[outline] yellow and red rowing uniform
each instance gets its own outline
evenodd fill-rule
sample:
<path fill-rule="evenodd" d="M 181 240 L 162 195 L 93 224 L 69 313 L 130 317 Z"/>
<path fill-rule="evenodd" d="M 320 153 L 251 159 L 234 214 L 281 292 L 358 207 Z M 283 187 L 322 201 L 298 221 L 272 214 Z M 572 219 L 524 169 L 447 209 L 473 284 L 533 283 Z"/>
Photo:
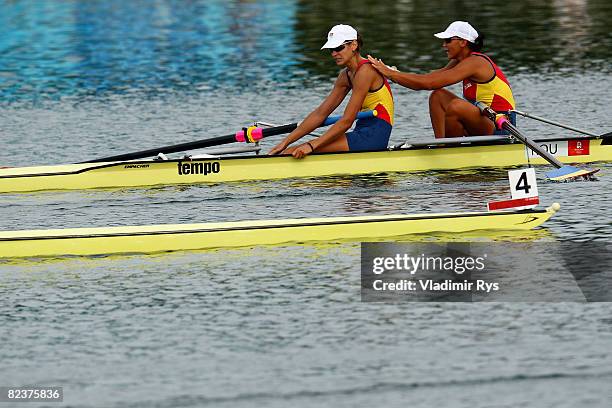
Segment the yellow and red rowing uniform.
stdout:
<path fill-rule="evenodd" d="M 385 121 L 392 126 L 394 122 L 394 104 L 392 92 L 389 84 L 386 78 L 382 75 L 383 85 L 377 90 L 368 92 L 362 104 L 361 111 L 377 110 L 377 114 L 376 118 L 381 119 Z M 360 67 L 366 64 L 370 64 L 370 60 L 364 59 L 359 61 L 356 73 Z M 352 83 L 347 70 L 347 77 L 352 88 Z"/>
<path fill-rule="evenodd" d="M 510 85 L 507 79 L 499 67 L 494 63 L 490 57 L 482 53 L 472 52 L 471 56 L 478 56 L 484 58 L 490 63 L 494 70 L 494 75 L 489 81 L 482 83 L 467 79 L 463 79 L 463 97 L 470 102 L 475 103 L 480 101 L 485 103 L 492 109 L 497 112 L 506 112 L 515 108 L 515 103 Z"/>

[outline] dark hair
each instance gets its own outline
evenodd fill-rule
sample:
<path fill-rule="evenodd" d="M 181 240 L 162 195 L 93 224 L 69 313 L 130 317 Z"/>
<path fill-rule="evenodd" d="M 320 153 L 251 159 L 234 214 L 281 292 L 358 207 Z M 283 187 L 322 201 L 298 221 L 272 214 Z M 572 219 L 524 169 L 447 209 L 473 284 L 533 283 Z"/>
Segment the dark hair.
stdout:
<path fill-rule="evenodd" d="M 359 52 L 363 45 L 363 40 L 359 32 L 358 32 L 356 41 L 357 41 L 358 46 L 356 51 Z"/>
<path fill-rule="evenodd" d="M 478 52 L 483 48 L 484 44 L 484 34 L 483 34 L 478 31 L 478 36 L 475 41 L 476 42 L 469 42 L 468 40 L 468 46 L 471 51 Z"/>

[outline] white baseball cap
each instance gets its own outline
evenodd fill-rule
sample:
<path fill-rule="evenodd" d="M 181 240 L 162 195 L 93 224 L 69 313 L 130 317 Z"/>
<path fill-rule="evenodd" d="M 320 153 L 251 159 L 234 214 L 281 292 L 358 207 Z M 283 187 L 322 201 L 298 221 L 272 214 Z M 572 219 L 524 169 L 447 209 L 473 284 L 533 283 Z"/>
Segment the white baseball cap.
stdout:
<path fill-rule="evenodd" d="M 446 39 L 454 37 L 458 37 L 466 40 L 473 43 L 475 42 L 479 35 L 472 25 L 467 22 L 463 21 L 454 21 L 447 27 L 445 31 L 434 34 L 435 37 L 443 39 Z"/>
<path fill-rule="evenodd" d="M 357 39 L 357 31 L 352 27 L 348 25 L 340 24 L 334 26 L 329 32 L 327 38 L 327 42 L 320 49 L 330 49 L 338 47 L 344 43 L 348 41 L 355 40 Z"/>

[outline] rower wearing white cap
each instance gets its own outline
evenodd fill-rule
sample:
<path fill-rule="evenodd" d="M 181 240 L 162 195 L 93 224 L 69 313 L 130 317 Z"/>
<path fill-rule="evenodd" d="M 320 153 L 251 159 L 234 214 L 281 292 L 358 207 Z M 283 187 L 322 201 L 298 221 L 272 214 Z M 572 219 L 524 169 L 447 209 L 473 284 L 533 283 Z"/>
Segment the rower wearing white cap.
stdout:
<path fill-rule="evenodd" d="M 429 100 L 429 108 L 432 126 L 436 138 L 495 134 L 495 128 L 492 122 L 480 112 L 475 103 L 481 101 L 499 113 L 506 113 L 515 107 L 513 95 L 508 81 L 503 73 L 490 57 L 480 52 L 483 45 L 483 37 L 468 22 L 456 21 L 449 25 L 445 31 L 433 35 L 443 40 L 443 46 L 446 51 L 449 62 L 445 67 L 427 74 L 417 74 L 400 72 L 386 65 L 379 59 L 368 56 L 374 67 L 385 76 L 396 83 L 414 90 L 433 90 Z M 463 99 L 442 88 L 463 81 Z"/>
<path fill-rule="evenodd" d="M 315 152 L 386 150 L 393 124 L 394 107 L 392 93 L 386 78 L 373 68 L 368 60 L 361 56 L 362 39 L 353 27 L 341 24 L 333 27 L 328 33 L 327 42 L 320 48 L 330 51 L 332 57 L 338 66 L 347 67 L 338 75 L 331 92 L 316 109 L 309 114 L 288 136 L 271 150 L 269 154 L 291 154 L 298 159 Z M 334 124 L 320 137 L 293 147 L 289 145 L 315 130 L 343 101 L 350 91 L 351 95 L 341 119 Z M 358 119 L 353 132 L 347 132 L 355 120 L 359 111 L 375 111 L 377 116 Z"/>

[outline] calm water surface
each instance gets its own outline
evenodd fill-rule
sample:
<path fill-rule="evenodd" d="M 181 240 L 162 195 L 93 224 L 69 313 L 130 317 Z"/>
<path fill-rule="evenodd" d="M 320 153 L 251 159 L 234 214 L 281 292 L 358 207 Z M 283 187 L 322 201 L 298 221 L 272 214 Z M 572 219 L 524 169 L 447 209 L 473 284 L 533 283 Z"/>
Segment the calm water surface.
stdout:
<path fill-rule="evenodd" d="M 64 386 L 65 402 L 51 406 L 95 407 L 308 406 L 607 407 L 612 396 L 611 308 L 609 303 L 365 304 L 359 298 L 359 243 L 343 242 L 163 254 L 0 262 L 0 386 L 35 384 Z M 94 157 L 225 134 L 256 120 L 280 123 L 299 121 L 327 93 L 338 70 L 327 55 L 317 51 L 331 25 L 342 21 L 359 26 L 366 39 L 366 50 L 405 70 L 424 72 L 445 64 L 441 46 L 431 35 L 455 19 L 467 19 L 487 33 L 487 48 L 510 77 L 520 109 L 602 133 L 612 131 L 607 104 L 612 98 L 610 60 L 612 56 L 612 3 L 605 1 L 516 1 L 511 4 L 469 1 L 441 3 L 402 0 L 391 5 L 359 1 L 348 4 L 335 1 L 174 2 L 0 1 L 0 166 L 18 166 L 82 161 Z M 1 195 L 0 230 L 16 229 L 196 222 L 243 219 L 481 210 L 486 202 L 507 197 L 506 170 L 476 170 L 189 186 Z M 516 241 L 610 241 L 612 226 L 609 216 L 612 165 L 604 163 L 598 182 L 557 184 L 539 181 L 542 202 L 560 201 L 563 210 L 542 229 L 514 234 L 477 233 L 428 237 L 441 240 Z M 431 138 L 426 94 L 393 87 L 398 111 L 391 143 Z M 548 138 L 568 133 L 524 118 L 519 125 L 529 135 Z"/>

